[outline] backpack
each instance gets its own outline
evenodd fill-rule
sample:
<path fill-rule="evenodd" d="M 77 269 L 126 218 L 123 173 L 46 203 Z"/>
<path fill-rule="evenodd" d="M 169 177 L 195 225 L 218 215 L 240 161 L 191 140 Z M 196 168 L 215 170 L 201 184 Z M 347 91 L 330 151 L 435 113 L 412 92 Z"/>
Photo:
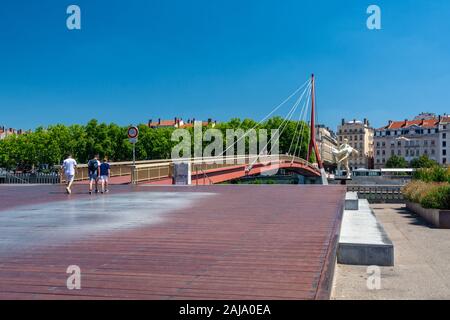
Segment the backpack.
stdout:
<path fill-rule="evenodd" d="M 90 160 L 89 159 L 88 166 L 89 172 L 96 172 L 98 169 L 98 161 L 94 159 Z"/>

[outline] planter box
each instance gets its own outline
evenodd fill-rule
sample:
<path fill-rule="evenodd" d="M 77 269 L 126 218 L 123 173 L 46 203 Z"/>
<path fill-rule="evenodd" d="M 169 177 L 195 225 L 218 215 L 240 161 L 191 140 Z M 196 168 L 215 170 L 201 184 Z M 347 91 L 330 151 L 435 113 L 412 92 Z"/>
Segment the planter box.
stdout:
<path fill-rule="evenodd" d="M 450 229 L 450 210 L 430 209 L 423 208 L 420 204 L 406 201 L 406 207 L 413 212 L 417 214 L 433 225 L 438 228 L 445 229 Z"/>

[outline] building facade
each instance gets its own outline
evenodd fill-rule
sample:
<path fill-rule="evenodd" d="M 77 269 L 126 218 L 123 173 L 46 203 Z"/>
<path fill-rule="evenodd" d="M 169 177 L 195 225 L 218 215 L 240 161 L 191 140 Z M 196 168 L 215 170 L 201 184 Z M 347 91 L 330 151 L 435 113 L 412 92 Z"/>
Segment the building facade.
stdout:
<path fill-rule="evenodd" d="M 21 129 L 17 130 L 12 128 L 7 128 L 3 126 L 0 126 L 0 140 L 6 138 L 7 136 L 14 135 L 20 135 L 24 133 L 26 133 Z"/>
<path fill-rule="evenodd" d="M 439 140 L 438 142 L 439 146 L 438 159 L 437 161 L 441 164 L 448 166 L 450 162 L 450 144 L 449 146 L 450 140 L 450 117 L 446 115 L 442 116 L 444 117 L 440 117 L 439 125 L 438 129 L 439 133 Z"/>
<path fill-rule="evenodd" d="M 345 138 L 347 139 L 350 146 L 351 146 L 359 152 L 359 156 L 351 156 L 349 163 L 350 169 L 354 170 L 362 168 L 369 169 L 373 169 L 374 155 L 374 129 L 370 125 L 369 121 L 366 118 L 362 121 L 355 120 L 347 121 L 343 118 L 341 124 L 338 128 L 337 134 L 338 140 L 338 144 L 342 144 Z"/>
<path fill-rule="evenodd" d="M 182 118 L 175 117 L 174 119 L 170 120 L 164 120 L 158 119 L 157 121 L 153 121 L 151 118 L 148 122 L 148 127 L 153 128 L 189 128 L 194 126 L 194 123 L 201 123 L 203 127 L 209 126 L 214 128 L 217 123 L 218 122 L 212 120 L 211 118 L 206 121 L 196 121 L 194 117 L 194 119 L 189 119 L 185 122 Z"/>
<path fill-rule="evenodd" d="M 323 125 L 316 125 L 316 140 L 319 150 L 322 161 L 326 167 L 333 167 L 334 165 L 332 153 L 332 149 L 338 147 L 337 137 L 335 133 L 327 127 Z"/>
<path fill-rule="evenodd" d="M 389 158 L 395 155 L 402 157 L 408 162 L 421 156 L 425 155 L 441 164 L 447 164 L 447 137 L 450 133 L 450 118 L 446 116 L 442 117 L 427 113 L 423 113 L 411 120 L 397 121 L 389 121 L 387 125 L 375 131 L 375 168 L 384 168 Z"/>

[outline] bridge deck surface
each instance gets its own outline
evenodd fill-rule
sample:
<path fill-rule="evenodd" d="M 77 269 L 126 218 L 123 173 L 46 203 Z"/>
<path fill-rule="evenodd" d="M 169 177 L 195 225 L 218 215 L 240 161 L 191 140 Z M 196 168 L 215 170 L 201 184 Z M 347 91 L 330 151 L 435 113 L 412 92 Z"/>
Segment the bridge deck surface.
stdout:
<path fill-rule="evenodd" d="M 177 187 L 144 185 L 138 186 L 113 186 L 110 193 L 103 195 L 85 195 L 86 186 L 76 185 L 72 196 L 65 195 L 61 186 L 0 186 L 0 299 L 261 299 L 327 299 L 330 292 L 336 245 L 346 189 L 339 186 L 282 186 L 221 186 Z M 78 265 L 81 270 L 81 290 L 68 290 L 66 285 L 68 265 Z"/>

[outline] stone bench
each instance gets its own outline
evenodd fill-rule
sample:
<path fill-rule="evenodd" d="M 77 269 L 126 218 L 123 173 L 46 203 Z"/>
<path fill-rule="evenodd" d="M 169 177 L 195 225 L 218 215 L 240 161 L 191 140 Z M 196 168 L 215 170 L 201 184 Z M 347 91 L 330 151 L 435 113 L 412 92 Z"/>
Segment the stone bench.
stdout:
<path fill-rule="evenodd" d="M 341 227 L 337 258 L 337 262 L 341 264 L 360 265 L 394 266 L 394 247 L 392 242 L 381 225 L 377 220 L 370 207 L 368 201 L 363 198 L 358 201 L 358 210 L 345 210 L 343 216 Z"/>
<path fill-rule="evenodd" d="M 345 198 L 345 210 L 358 210 L 359 206 L 358 197 L 358 193 L 356 192 L 347 192 Z"/>

